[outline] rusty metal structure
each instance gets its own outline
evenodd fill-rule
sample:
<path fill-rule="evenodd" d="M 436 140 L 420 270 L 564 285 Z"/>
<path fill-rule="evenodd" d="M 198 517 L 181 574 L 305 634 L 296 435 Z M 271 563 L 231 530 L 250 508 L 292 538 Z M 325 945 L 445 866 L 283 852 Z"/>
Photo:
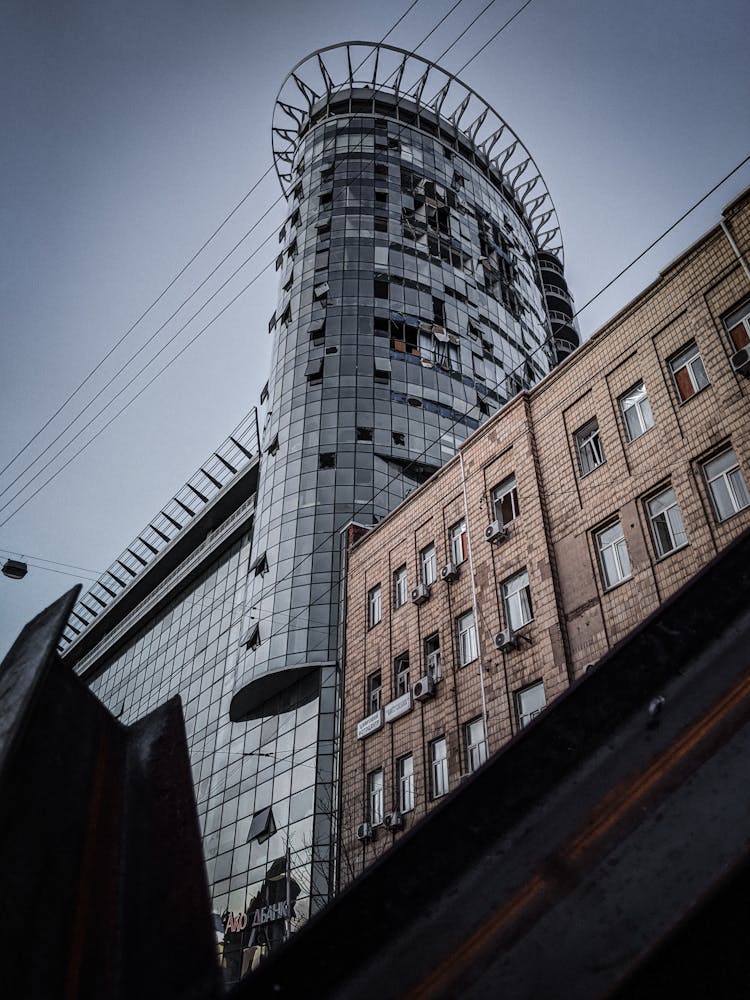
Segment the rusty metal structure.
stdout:
<path fill-rule="evenodd" d="M 0 667 L 0 938 L 4 997 L 44 998 L 195 998 L 210 1000 L 221 993 L 217 956 L 180 701 L 176 697 L 130 727 L 122 725 L 59 658 L 56 648 L 80 590 L 75 587 L 26 626 Z"/>

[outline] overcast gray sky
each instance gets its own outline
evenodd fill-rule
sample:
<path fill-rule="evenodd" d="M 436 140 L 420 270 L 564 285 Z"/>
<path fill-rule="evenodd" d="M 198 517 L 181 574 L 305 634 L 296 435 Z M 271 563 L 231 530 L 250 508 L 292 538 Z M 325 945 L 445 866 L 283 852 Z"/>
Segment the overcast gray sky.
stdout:
<path fill-rule="evenodd" d="M 380 0 L 378 4 L 337 0 L 254 2 L 246 0 L 10 1 L 5 5 L 1 37 L 0 264 L 2 323 L 0 366 L 0 468 L 24 444 L 164 287 L 270 164 L 270 122 L 276 91 L 292 65 L 314 48 L 350 38 L 377 40 L 407 7 L 407 0 Z M 579 306 L 750 151 L 747 45 L 750 12 L 745 0 L 535 0 L 462 75 L 517 130 L 544 174 L 561 222 L 569 283 Z M 275 307 L 276 275 L 272 266 L 111 428 L 0 529 L 0 549 L 102 571 L 258 400 L 269 366 L 268 318 Z M 121 363 L 151 335 L 280 193 L 271 174 L 149 317 L 135 330 L 80 396 L 79 407 L 89 400 Z M 579 318 L 584 336 L 591 333 L 655 277 L 660 268 L 719 219 L 720 209 L 750 182 L 749 164 Z M 75 582 L 75 578 L 33 568 L 20 584 L 0 577 L 0 656 L 29 618 Z M 278 205 L 243 247 L 139 359 L 147 360 L 255 246 L 280 224 L 284 210 Z M 497 0 L 443 63 L 456 71 L 522 2 Z M 275 255 L 273 239 L 160 358 L 162 364 Z M 411 48 L 452 3 L 422 0 L 388 41 Z M 421 53 L 436 58 L 487 1 L 465 0 Z M 0 491 L 48 444 L 77 409 L 69 408 L 0 479 Z M 68 452 L 2 512 L 2 521 L 72 452 Z M 36 470 L 37 466 L 0 498 L 2 507 Z M 153 367 L 115 404 L 119 408 L 151 375 Z M 75 449 L 107 420 L 110 410 L 78 440 Z M 134 367 L 107 394 L 125 384 Z"/>

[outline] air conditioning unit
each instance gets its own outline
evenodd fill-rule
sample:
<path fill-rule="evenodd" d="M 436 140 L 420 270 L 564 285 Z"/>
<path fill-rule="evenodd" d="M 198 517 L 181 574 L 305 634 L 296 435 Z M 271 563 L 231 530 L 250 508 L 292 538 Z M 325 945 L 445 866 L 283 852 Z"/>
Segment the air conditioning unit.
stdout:
<path fill-rule="evenodd" d="M 428 599 L 430 595 L 430 590 L 427 584 L 420 582 L 411 590 L 411 599 L 413 603 L 419 605 L 425 603 Z"/>
<path fill-rule="evenodd" d="M 489 542 L 498 542 L 507 540 L 509 536 L 509 530 L 506 526 L 502 525 L 499 521 L 495 520 L 488 525 L 484 533 L 485 540 Z"/>
<path fill-rule="evenodd" d="M 747 345 L 732 355 L 731 360 L 732 367 L 735 372 L 750 377 L 750 345 Z"/>
<path fill-rule="evenodd" d="M 387 829 L 393 830 L 402 828 L 404 824 L 403 815 L 397 810 L 386 814 L 384 818 L 384 824 Z"/>
<path fill-rule="evenodd" d="M 442 580 L 449 581 L 457 579 L 459 574 L 459 567 L 453 562 L 449 561 L 442 567 L 440 575 Z"/>
<path fill-rule="evenodd" d="M 503 651 L 516 648 L 517 644 L 517 640 L 513 631 L 509 628 L 502 630 L 496 634 L 494 642 L 497 649 Z"/>
<path fill-rule="evenodd" d="M 423 701 L 433 696 L 435 691 L 435 683 L 432 678 L 428 676 L 424 676 L 417 681 L 413 687 L 413 696 L 416 701 Z"/>
<path fill-rule="evenodd" d="M 362 822 L 357 828 L 357 839 L 360 841 L 366 842 L 373 839 L 373 826 L 368 822 Z"/>

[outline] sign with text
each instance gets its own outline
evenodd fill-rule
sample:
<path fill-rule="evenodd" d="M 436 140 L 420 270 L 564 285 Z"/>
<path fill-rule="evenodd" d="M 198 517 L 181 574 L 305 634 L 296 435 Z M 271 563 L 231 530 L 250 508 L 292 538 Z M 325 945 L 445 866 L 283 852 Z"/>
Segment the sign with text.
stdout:
<path fill-rule="evenodd" d="M 357 726 L 357 739 L 362 739 L 379 730 L 383 725 L 383 711 L 381 709 L 367 717 L 359 722 Z"/>
<path fill-rule="evenodd" d="M 408 691 L 404 694 L 387 704 L 384 709 L 385 721 L 392 722 L 396 719 L 405 714 L 412 708 L 411 696 L 411 692 Z"/>

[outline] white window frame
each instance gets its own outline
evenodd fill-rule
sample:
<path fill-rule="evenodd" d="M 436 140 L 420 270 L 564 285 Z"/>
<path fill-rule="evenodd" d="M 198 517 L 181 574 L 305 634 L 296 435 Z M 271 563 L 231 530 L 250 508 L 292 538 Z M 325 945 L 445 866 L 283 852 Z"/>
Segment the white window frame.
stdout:
<path fill-rule="evenodd" d="M 368 591 L 368 628 L 372 628 L 382 620 L 382 588 L 380 584 L 377 584 Z"/>
<path fill-rule="evenodd" d="M 407 568 L 405 565 L 398 568 L 393 574 L 394 586 L 394 607 L 397 609 L 405 605 L 408 597 L 407 574 Z"/>
<path fill-rule="evenodd" d="M 433 681 L 437 681 L 441 679 L 442 675 L 441 666 L 441 660 L 440 639 L 439 632 L 436 632 L 424 639 L 425 672 L 427 676 L 431 677 Z M 435 639 L 437 642 L 437 648 L 428 650 L 428 643 L 432 643 Z"/>
<path fill-rule="evenodd" d="M 703 473 L 717 521 L 721 523 L 750 506 L 750 496 L 746 482 L 742 473 L 736 453 L 733 448 L 728 448 L 702 463 Z M 712 472 L 710 467 L 716 467 L 720 463 L 724 464 L 723 459 L 732 463 L 716 472 Z M 728 507 L 724 508 L 727 512 L 722 512 L 719 496 L 728 501 Z"/>
<path fill-rule="evenodd" d="M 512 522 L 515 518 L 519 516 L 519 508 L 517 486 L 515 474 L 512 474 L 505 479 L 492 490 L 492 501 L 495 521 L 496 519 L 500 525 L 506 525 Z M 509 496 L 510 517 L 505 517 L 502 510 L 503 502 Z"/>
<path fill-rule="evenodd" d="M 464 737 L 466 752 L 467 772 L 471 773 L 478 769 L 487 759 L 487 742 L 483 717 L 479 716 L 464 725 Z"/>
<path fill-rule="evenodd" d="M 746 301 L 745 303 L 734 310 L 722 320 L 734 352 L 739 351 L 750 344 L 750 301 Z M 741 330 L 741 336 L 744 336 L 744 343 L 738 345 L 733 335 L 737 330 Z"/>
<path fill-rule="evenodd" d="M 640 381 L 620 397 L 620 409 L 628 443 L 636 440 L 654 426 L 654 418 L 644 381 Z"/>
<path fill-rule="evenodd" d="M 370 824 L 374 827 L 383 823 L 384 813 L 384 772 L 382 768 L 369 772 L 367 777 L 368 791 L 368 816 Z"/>
<path fill-rule="evenodd" d="M 686 402 L 710 384 L 706 370 L 697 343 L 693 340 L 683 347 L 674 357 L 669 360 L 669 366 L 675 388 L 680 402 Z M 682 370 L 686 371 L 692 391 L 683 397 L 677 376 Z"/>
<path fill-rule="evenodd" d="M 415 807 L 414 770 L 414 761 L 412 753 L 398 758 L 397 765 L 398 793 L 398 808 L 401 813 L 412 811 Z"/>
<path fill-rule="evenodd" d="M 680 508 L 673 488 L 669 486 L 650 496 L 646 501 L 646 507 L 653 544 L 658 557 L 663 558 L 685 547 L 688 543 Z"/>
<path fill-rule="evenodd" d="M 420 555 L 420 562 L 421 580 L 425 585 L 430 586 L 436 582 L 437 576 L 437 557 L 435 543 L 430 543 L 421 550 Z"/>
<path fill-rule="evenodd" d="M 382 672 L 379 670 L 373 672 L 367 676 L 366 685 L 367 705 L 368 715 L 373 714 L 381 709 L 382 705 Z M 377 686 L 372 683 L 376 677 L 378 681 Z"/>
<path fill-rule="evenodd" d="M 588 421 L 573 434 L 576 447 L 580 477 L 583 478 L 605 463 L 605 456 L 597 418 L 593 418 Z"/>
<path fill-rule="evenodd" d="M 518 630 L 533 621 L 534 616 L 531 598 L 528 571 L 525 569 L 513 575 L 502 584 L 503 602 L 507 626 L 514 631 Z"/>
<path fill-rule="evenodd" d="M 395 697 L 397 698 L 409 692 L 410 690 L 410 664 L 408 651 L 407 651 L 394 658 L 394 683 Z"/>
<path fill-rule="evenodd" d="M 430 758 L 430 794 L 432 799 L 436 799 L 446 794 L 449 790 L 449 779 L 446 737 L 441 737 L 430 742 L 429 746 Z"/>
<path fill-rule="evenodd" d="M 621 521 L 617 518 L 594 533 L 601 575 L 605 590 L 610 590 L 632 577 L 632 570 Z M 613 531 L 619 528 L 619 536 L 604 541 L 604 536 Z"/>
<path fill-rule="evenodd" d="M 478 646 L 476 628 L 473 609 L 456 618 L 456 622 L 459 651 L 459 663 L 461 667 L 465 666 L 478 658 Z"/>
<path fill-rule="evenodd" d="M 462 518 L 449 529 L 450 550 L 450 554 L 451 561 L 458 565 L 466 560 L 468 553 L 467 531 L 465 518 Z"/>
<path fill-rule="evenodd" d="M 523 728 L 546 708 L 546 694 L 543 681 L 540 680 L 515 693 L 516 712 L 519 729 Z M 538 697 L 541 692 L 541 705 Z M 528 706 L 531 700 L 531 707 Z"/>

